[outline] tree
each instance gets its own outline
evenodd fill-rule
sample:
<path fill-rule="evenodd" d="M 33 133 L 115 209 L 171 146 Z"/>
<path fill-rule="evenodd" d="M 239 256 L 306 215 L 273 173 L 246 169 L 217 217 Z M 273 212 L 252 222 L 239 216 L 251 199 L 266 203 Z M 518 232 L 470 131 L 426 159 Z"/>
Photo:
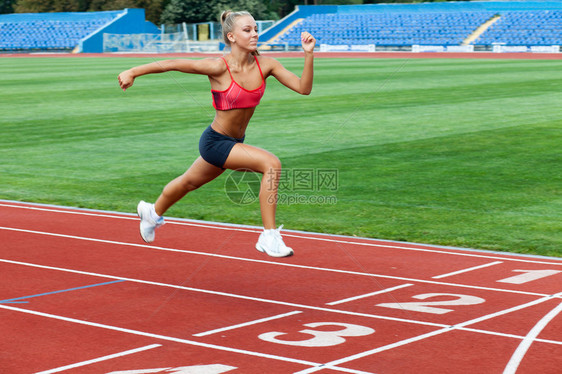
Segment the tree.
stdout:
<path fill-rule="evenodd" d="M 236 11 L 245 10 L 250 12 L 256 20 L 275 19 L 279 18 L 276 12 L 269 10 L 265 4 L 264 0 L 242 0 L 238 1 L 228 0 L 171 0 L 162 12 L 161 23 L 172 24 L 185 22 L 190 23 L 207 22 L 211 21 L 218 22 L 221 12 L 228 9 Z"/>
<path fill-rule="evenodd" d="M 284 17 L 293 11 L 297 5 L 304 5 L 305 2 L 302 0 L 271 0 L 269 6 L 271 10 L 277 13 L 280 17 Z"/>
<path fill-rule="evenodd" d="M 81 5 L 81 0 L 17 0 L 14 6 L 14 11 L 18 13 L 29 13 L 52 12 L 67 12 L 80 11 Z"/>
<path fill-rule="evenodd" d="M 241 0 L 239 1 L 231 1 L 227 3 L 225 8 L 221 9 L 218 9 L 219 15 L 223 10 L 230 9 L 234 11 L 238 11 L 245 10 L 251 13 L 256 20 L 261 20 L 278 19 L 279 17 L 276 13 L 269 10 L 263 1 L 257 0 Z"/>
<path fill-rule="evenodd" d="M 156 24 L 159 23 L 163 7 L 167 1 L 165 0 L 89 0 L 86 10 L 91 11 L 120 10 L 127 8 L 140 8 L 145 9 L 145 13 L 146 19 Z"/>
<path fill-rule="evenodd" d="M 13 11 L 23 13 L 58 12 L 95 11 L 118 10 L 126 8 L 145 8 L 146 19 L 156 24 L 163 23 L 174 24 L 184 22 L 191 23 L 217 21 L 222 11 L 227 9 L 240 10 L 248 10 L 257 20 L 278 19 L 275 2 L 270 0 L 242 0 L 238 1 L 230 0 L 0 0 L 0 13 L 9 13 Z M 285 4 L 288 1 L 280 1 Z M 297 2 L 293 0 L 288 2 Z"/>
<path fill-rule="evenodd" d="M 16 1 L 17 0 L 0 0 L 0 14 L 6 14 L 13 13 L 14 9 L 13 10 L 13 6 Z"/>
<path fill-rule="evenodd" d="M 217 20 L 218 15 L 216 9 L 219 5 L 225 1 L 217 0 L 171 0 L 164 9 L 161 16 L 161 23 L 172 24 L 185 22 L 190 23 L 206 22 L 212 20 Z"/>

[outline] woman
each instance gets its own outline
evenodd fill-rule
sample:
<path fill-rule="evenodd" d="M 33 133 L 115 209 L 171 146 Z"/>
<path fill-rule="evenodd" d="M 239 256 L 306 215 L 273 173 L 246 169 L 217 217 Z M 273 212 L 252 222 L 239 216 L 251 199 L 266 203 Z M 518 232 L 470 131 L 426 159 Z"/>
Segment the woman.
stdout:
<path fill-rule="evenodd" d="M 302 46 L 305 53 L 304 69 L 300 78 L 283 67 L 281 63 L 270 57 L 259 56 L 257 49 L 258 35 L 256 22 L 250 13 L 225 11 L 221 14 L 222 31 L 225 44 L 230 47 L 230 53 L 220 58 L 208 58 L 200 60 L 169 60 L 151 63 L 133 68 L 121 73 L 117 79 L 123 91 L 132 86 L 134 79 L 142 75 L 172 71 L 207 75 L 210 82 L 213 102 L 216 114 L 212 123 L 203 133 L 199 143 L 200 155 L 186 172 L 166 185 L 154 205 L 141 201 L 136 209 L 141 220 L 140 231 L 143 241 L 152 242 L 155 237 L 155 229 L 164 223 L 163 214 L 175 203 L 187 194 L 216 178 L 227 169 L 247 169 L 263 174 L 259 195 L 260 207 L 264 229 L 257 242 L 256 249 L 275 257 L 285 257 L 293 254 L 293 250 L 285 245 L 275 222 L 276 205 L 281 163 L 275 155 L 263 149 L 244 144 L 245 131 L 257 105 L 264 93 L 266 77 L 272 76 L 285 86 L 303 95 L 311 94 L 313 82 L 313 52 L 316 40 L 307 31 L 301 34 Z"/>

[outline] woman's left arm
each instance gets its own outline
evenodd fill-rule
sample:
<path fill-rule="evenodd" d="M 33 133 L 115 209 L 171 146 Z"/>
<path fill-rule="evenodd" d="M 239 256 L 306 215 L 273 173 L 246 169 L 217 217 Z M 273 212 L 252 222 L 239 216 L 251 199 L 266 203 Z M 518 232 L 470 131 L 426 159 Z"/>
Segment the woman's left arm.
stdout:
<path fill-rule="evenodd" d="M 301 35 L 302 46 L 305 53 L 305 59 L 303 72 L 300 78 L 296 75 L 285 68 L 282 64 L 277 61 L 276 60 L 270 73 L 281 83 L 287 87 L 303 95 L 309 95 L 311 92 L 313 84 L 313 67 L 314 57 L 313 53 L 316 41 L 314 37 L 309 32 L 303 32 Z"/>

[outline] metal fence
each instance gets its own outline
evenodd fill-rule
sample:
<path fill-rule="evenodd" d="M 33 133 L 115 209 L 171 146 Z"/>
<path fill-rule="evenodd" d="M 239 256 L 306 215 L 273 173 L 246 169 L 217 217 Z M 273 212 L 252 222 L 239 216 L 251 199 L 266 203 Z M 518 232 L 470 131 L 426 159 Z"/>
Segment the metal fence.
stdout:
<path fill-rule="evenodd" d="M 194 52 L 215 52 L 220 50 L 222 41 L 222 33 L 220 23 L 214 22 L 206 22 L 204 23 L 161 25 L 159 34 L 103 34 L 103 52 L 137 53 L 141 52 L 152 53 L 171 53 Z M 276 21 L 268 20 L 266 21 L 257 21 L 258 29 L 258 33 L 262 32 L 273 25 Z"/>

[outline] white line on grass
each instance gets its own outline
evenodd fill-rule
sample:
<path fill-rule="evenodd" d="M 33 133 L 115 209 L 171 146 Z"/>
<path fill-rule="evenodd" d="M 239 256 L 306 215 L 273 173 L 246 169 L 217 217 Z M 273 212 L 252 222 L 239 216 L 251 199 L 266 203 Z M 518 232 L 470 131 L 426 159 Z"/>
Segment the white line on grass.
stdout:
<path fill-rule="evenodd" d="M 39 372 L 34 374 L 49 374 L 56 373 L 71 369 L 88 365 L 95 363 L 101 362 L 116 358 L 148 350 L 156 348 L 162 346 L 159 344 L 154 344 L 122 352 L 93 359 L 61 367 Z"/>

